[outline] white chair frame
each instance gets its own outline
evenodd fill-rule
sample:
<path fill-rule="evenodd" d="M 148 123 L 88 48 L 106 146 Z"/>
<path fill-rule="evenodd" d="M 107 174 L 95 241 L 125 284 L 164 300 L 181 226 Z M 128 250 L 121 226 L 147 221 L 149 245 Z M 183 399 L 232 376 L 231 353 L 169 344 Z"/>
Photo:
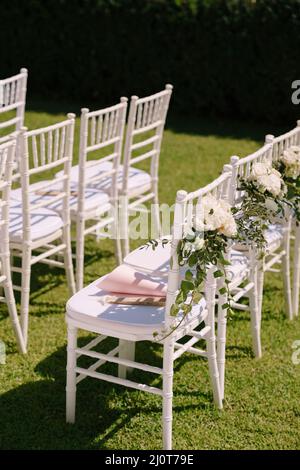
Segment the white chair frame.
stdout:
<path fill-rule="evenodd" d="M 125 141 L 123 164 L 123 179 L 122 190 L 120 191 L 121 207 L 121 225 L 123 245 L 123 256 L 127 256 L 129 252 L 129 212 L 138 210 L 139 205 L 151 200 L 154 202 L 153 209 L 153 214 L 157 236 L 160 234 L 160 220 L 158 190 L 158 179 L 159 159 L 164 128 L 173 86 L 167 83 L 165 90 L 147 97 L 141 98 L 132 95 L 131 99 Z M 140 188 L 136 191 L 130 191 L 129 184 L 129 171 L 130 167 L 138 163 L 150 159 L 150 171 L 151 183 Z M 136 156 L 133 153 L 151 145 L 153 147 L 149 150 Z M 155 133 L 149 138 L 149 132 Z M 134 140 L 138 137 L 138 141 Z"/>
<path fill-rule="evenodd" d="M 27 344 L 28 336 L 28 320 L 30 287 L 31 267 L 38 262 L 65 269 L 70 294 L 75 293 L 75 286 L 72 262 L 70 231 L 70 210 L 69 206 L 70 190 L 70 171 L 72 162 L 75 115 L 70 113 L 67 120 L 47 127 L 29 131 L 25 128 L 22 128 L 18 137 L 19 142 L 17 147 L 18 159 L 20 167 L 20 175 L 15 175 L 21 180 L 23 223 L 23 242 L 9 241 L 13 257 L 21 257 L 22 267 L 13 266 L 11 271 L 21 273 L 21 286 L 13 285 L 14 289 L 21 292 L 21 323 L 25 344 Z M 30 214 L 34 209 L 48 208 L 56 201 L 62 201 L 63 207 L 61 218 L 63 222 L 62 228 L 46 236 L 33 240 L 31 234 L 31 221 Z M 37 203 L 30 200 L 30 194 L 36 190 L 33 184 L 30 188 L 30 179 L 34 176 L 50 170 L 54 170 L 63 167 L 63 175 L 55 180 L 62 183 L 62 191 L 52 197 L 44 198 Z M 47 190 L 54 181 L 46 180 L 43 185 L 39 186 L 39 190 Z M 64 253 L 64 263 L 52 258 L 56 253 Z M 38 251 L 39 255 L 33 255 L 32 251 Z M 29 158 L 29 147 L 31 151 L 31 158 Z"/>
<path fill-rule="evenodd" d="M 290 239 L 294 238 L 293 274 L 293 280 L 291 304 L 292 306 L 288 316 L 291 320 L 294 316 L 298 316 L 299 310 L 299 299 L 300 277 L 300 227 L 295 223 L 290 225 L 292 230 L 293 228 L 294 235 L 290 235 Z M 265 136 L 265 142 L 271 142 L 273 145 L 272 159 L 276 162 L 280 157 L 284 150 L 288 149 L 292 145 L 300 146 L 300 120 L 298 120 L 295 128 L 285 134 L 275 137 L 270 134 Z M 286 265 L 286 269 L 290 269 L 290 267 Z"/>
<path fill-rule="evenodd" d="M 186 317 L 181 325 L 168 336 L 163 332 L 161 340 L 155 340 L 152 333 L 142 335 L 138 326 L 129 334 L 120 324 L 112 322 L 111 327 L 101 325 L 101 317 L 97 317 L 97 325 L 93 322 L 89 324 L 88 317 L 81 320 L 72 317 L 71 310 L 71 302 L 76 302 L 77 293 L 67 304 L 68 346 L 66 401 L 66 414 L 67 422 L 75 423 L 76 393 L 76 385 L 87 376 L 156 394 L 163 397 L 163 448 L 169 451 L 172 447 L 172 407 L 173 385 L 173 364 L 185 351 L 208 359 L 209 368 L 215 404 L 222 409 L 222 401 L 217 363 L 215 330 L 216 280 L 213 274 L 216 267 L 212 267 L 208 272 L 204 288 L 206 304 L 206 308 L 201 314 L 198 310 Z M 198 211 L 201 206 L 201 199 L 207 194 L 212 194 L 219 198 L 227 199 L 231 174 L 227 172 L 223 174 L 208 186 L 189 194 L 184 191 L 178 191 L 176 200 L 171 251 L 172 262 L 169 270 L 164 324 L 167 330 L 172 326 L 175 318 L 170 316 L 170 310 L 175 300 L 180 284 L 180 271 L 178 261 L 177 248 L 179 241 L 183 238 L 193 210 Z M 143 340 L 154 341 L 163 344 L 163 369 L 136 362 L 134 358 L 134 342 Z M 126 373 L 132 368 L 139 369 L 163 376 L 163 389 L 134 382 L 126 378 Z M 106 354 L 99 353 L 91 349 L 104 340 L 107 336 L 119 338 L 119 346 Z M 77 332 L 79 328 L 101 335 L 84 347 L 78 348 L 77 343 Z M 118 364 L 119 368 L 119 377 L 97 372 L 97 369 L 106 362 Z M 77 359 L 81 356 L 87 356 L 98 360 L 87 369 L 77 366 Z M 202 339 L 206 340 L 206 350 L 195 348 L 196 343 Z M 205 326 L 200 330 L 195 329 L 205 321 Z M 183 337 L 188 337 L 184 344 L 178 341 Z"/>
<path fill-rule="evenodd" d="M 12 283 L 10 261 L 9 238 L 8 230 L 9 220 L 9 214 L 10 194 L 12 178 L 13 164 L 15 157 L 15 152 L 16 142 L 14 139 L 0 145 L 0 283 L 4 290 L 4 296 L 0 297 L 0 301 L 6 303 L 19 350 L 22 353 L 26 353 L 26 348 L 17 312 Z"/>
<path fill-rule="evenodd" d="M 20 131 L 24 124 L 24 120 L 26 99 L 27 82 L 28 72 L 26 68 L 22 68 L 19 74 L 2 80 L 0 80 L 0 114 L 2 114 L 11 111 L 16 111 L 16 117 L 0 122 L 0 130 L 13 126 L 15 127 L 14 131 Z M 0 137 L 0 143 L 8 139 L 12 131 L 10 131 L 8 135 Z"/>
<path fill-rule="evenodd" d="M 284 266 L 288 266 L 289 262 L 289 221 L 284 224 L 283 237 L 281 243 L 274 248 L 276 255 L 272 252 L 268 261 L 259 261 L 255 248 L 249 248 L 243 252 L 249 259 L 250 273 L 248 286 L 241 289 L 235 289 L 237 294 L 233 296 L 232 306 L 237 309 L 246 310 L 250 310 L 251 328 L 252 334 L 253 350 L 256 357 L 261 357 L 262 353 L 261 348 L 261 339 L 260 334 L 264 276 L 264 272 L 282 258 Z M 236 156 L 231 157 L 231 164 L 229 167 L 231 171 L 232 177 L 230 196 L 229 200 L 232 206 L 238 205 L 243 199 L 243 192 L 238 190 L 238 177 L 242 176 L 246 177 L 250 176 L 253 163 L 264 161 L 271 161 L 272 157 L 272 144 L 268 143 L 257 151 L 241 159 Z M 223 344 L 226 336 L 226 319 L 224 319 L 224 323 L 219 332 L 220 340 L 218 344 L 218 352 L 224 361 L 224 354 L 225 352 Z M 289 286 L 290 280 L 284 269 L 283 274 L 284 284 L 286 288 L 285 296 L 287 308 L 288 309 L 290 305 L 290 293 Z M 239 303 L 238 300 L 244 296 L 249 296 L 249 307 Z M 221 367 L 219 360 L 219 370 Z"/>
<path fill-rule="evenodd" d="M 80 144 L 79 149 L 79 167 L 78 190 L 78 211 L 76 219 L 76 277 L 77 291 L 83 287 L 84 267 L 84 240 L 86 235 L 96 233 L 98 237 L 101 230 L 109 225 L 113 225 L 113 234 L 115 242 L 116 259 L 119 265 L 122 259 L 121 245 L 119 229 L 118 198 L 118 192 L 117 181 L 120 163 L 127 106 L 127 97 L 122 97 L 119 104 L 103 109 L 90 112 L 86 107 L 81 110 Z M 111 210 L 108 218 L 98 220 L 102 208 L 99 207 L 91 212 L 85 211 L 85 191 L 89 186 L 97 189 L 97 185 L 107 178 L 111 178 L 110 195 Z M 89 153 L 112 146 L 113 144 L 113 152 L 109 155 L 93 161 L 89 162 L 89 169 L 103 162 L 112 162 L 112 169 L 92 177 L 88 177 L 86 173 L 87 157 Z M 85 227 L 86 221 L 97 220 L 93 226 Z"/>

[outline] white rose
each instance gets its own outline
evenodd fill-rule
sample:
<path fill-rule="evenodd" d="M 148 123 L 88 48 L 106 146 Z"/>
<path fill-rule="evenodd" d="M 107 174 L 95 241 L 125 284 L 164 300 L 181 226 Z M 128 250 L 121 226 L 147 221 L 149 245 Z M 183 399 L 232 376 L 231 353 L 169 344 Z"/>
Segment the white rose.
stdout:
<path fill-rule="evenodd" d="M 296 154 L 300 154 L 300 146 L 293 146 L 289 147 L 289 149 L 290 150 L 294 153 Z"/>
<path fill-rule="evenodd" d="M 219 232 L 223 234 L 228 237 L 233 237 L 237 235 L 237 228 L 236 223 L 232 214 L 227 213 L 227 217 L 223 224 L 219 229 Z"/>
<path fill-rule="evenodd" d="M 204 244 L 204 239 L 200 237 L 196 237 L 193 243 L 194 245 L 195 250 L 201 250 L 203 248 Z"/>
<path fill-rule="evenodd" d="M 197 231 L 202 232 L 205 230 L 204 218 L 204 214 L 203 213 L 203 217 L 199 216 L 195 217 L 194 222 L 194 227 Z"/>
<path fill-rule="evenodd" d="M 269 168 L 268 164 L 267 164 L 263 162 L 259 162 L 252 165 L 251 175 L 251 179 L 256 179 L 261 176 L 266 175 L 268 172 L 268 168 Z"/>
<path fill-rule="evenodd" d="M 264 175 L 258 178 L 258 184 L 263 188 L 268 191 L 274 196 L 278 196 L 281 192 L 281 178 L 280 178 L 275 174 L 267 174 L 269 175 Z"/>
<path fill-rule="evenodd" d="M 185 238 L 188 240 L 190 240 L 194 238 L 195 236 L 195 232 L 191 229 L 193 228 L 189 227 L 186 230 L 185 234 Z"/>
<path fill-rule="evenodd" d="M 285 150 L 282 155 L 281 158 L 281 162 L 282 160 L 284 164 L 288 166 L 293 164 L 295 161 L 296 160 L 294 152 L 293 152 L 289 150 Z"/>

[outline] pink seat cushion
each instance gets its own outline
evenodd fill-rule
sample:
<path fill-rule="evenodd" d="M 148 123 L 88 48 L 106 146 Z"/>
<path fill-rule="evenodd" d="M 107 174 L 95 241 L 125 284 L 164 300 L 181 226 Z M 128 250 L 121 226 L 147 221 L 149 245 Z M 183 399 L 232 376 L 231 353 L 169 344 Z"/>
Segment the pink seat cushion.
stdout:
<path fill-rule="evenodd" d="M 99 282 L 98 287 L 106 291 L 111 292 L 126 294 L 146 296 L 153 296 L 166 297 L 166 281 L 158 277 L 136 271 L 135 269 L 127 265 L 123 264 L 114 269 L 110 274 L 107 275 Z"/>

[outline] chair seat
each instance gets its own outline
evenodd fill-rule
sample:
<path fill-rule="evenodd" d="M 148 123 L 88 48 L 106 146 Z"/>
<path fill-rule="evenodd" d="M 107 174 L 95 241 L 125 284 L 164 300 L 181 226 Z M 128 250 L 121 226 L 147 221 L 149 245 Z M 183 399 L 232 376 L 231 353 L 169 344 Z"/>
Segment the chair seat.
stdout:
<path fill-rule="evenodd" d="M 151 186 L 151 176 L 146 172 L 134 167 L 130 167 L 128 175 L 128 189 L 131 196 L 137 195 L 149 190 Z M 113 166 L 112 162 L 103 162 L 95 160 L 87 161 L 86 174 L 87 179 L 98 176 L 112 170 Z M 110 176 L 92 185 L 87 186 L 95 187 L 99 190 L 107 192 L 111 191 L 112 179 Z M 71 172 L 71 182 L 76 185 L 78 184 L 79 174 L 79 166 L 77 165 L 72 167 Z M 118 189 L 122 189 L 123 173 L 123 165 L 120 164 L 118 176 Z M 55 176 L 61 176 L 61 171 Z"/>
<path fill-rule="evenodd" d="M 271 252 L 275 250 L 280 246 L 283 236 L 283 229 L 282 225 L 278 224 L 271 224 L 267 230 L 266 230 L 264 235 L 267 242 L 267 249 L 270 253 Z"/>
<path fill-rule="evenodd" d="M 156 249 L 154 250 L 150 247 L 146 247 L 142 249 L 138 248 L 127 255 L 124 259 L 124 263 L 129 265 L 141 271 L 154 273 L 158 273 L 162 276 L 167 276 L 169 268 L 169 264 L 171 248 L 170 242 L 163 246 L 160 242 Z M 226 273 L 227 277 L 230 282 L 240 282 L 248 275 L 249 261 L 247 256 L 240 252 L 232 249 L 231 256 L 231 265 L 226 268 Z M 170 235 L 169 237 L 163 237 L 170 239 Z"/>
<path fill-rule="evenodd" d="M 107 193 L 89 187 L 85 192 L 85 211 L 88 215 L 89 211 L 98 215 L 104 213 L 110 210 L 111 206 L 109 200 L 109 196 Z M 30 201 L 33 203 L 38 203 L 42 201 L 46 198 L 52 199 L 54 195 L 50 196 L 46 195 L 46 191 L 62 191 L 62 184 L 54 181 L 52 185 L 47 187 L 44 194 L 40 194 L 38 193 L 40 189 L 45 187 L 45 184 L 51 181 L 45 181 L 39 182 L 30 185 L 30 189 L 37 192 L 30 192 Z M 70 210 L 73 219 L 77 215 L 78 207 L 77 186 L 71 185 Z M 22 201 L 22 190 L 19 188 L 10 192 L 12 201 Z M 48 206 L 51 210 L 61 213 L 62 209 L 62 200 L 59 200 Z"/>
<path fill-rule="evenodd" d="M 113 336 L 114 331 L 117 338 L 121 335 L 133 335 L 140 339 L 149 337 L 153 339 L 153 333 L 162 329 L 164 325 L 164 321 L 165 307 L 143 306 L 139 306 L 105 303 L 105 297 L 110 293 L 97 287 L 102 277 L 81 290 L 71 297 L 67 303 L 66 309 L 68 318 L 75 320 L 81 324 L 89 325 L 91 329 L 96 328 L 96 332 L 100 329 L 109 330 Z M 205 312 L 205 301 L 203 298 L 198 305 L 194 306 L 190 315 L 192 317 L 196 316 Z"/>
<path fill-rule="evenodd" d="M 40 208 L 32 211 L 30 215 L 31 235 L 31 240 L 34 241 L 51 235 L 63 227 L 63 222 L 61 218 L 58 214 L 51 210 L 43 208 Z M 18 243 L 22 243 L 23 239 L 23 215 L 22 204 L 17 202 L 13 202 L 10 207 L 9 220 L 9 236 L 10 242 Z"/>

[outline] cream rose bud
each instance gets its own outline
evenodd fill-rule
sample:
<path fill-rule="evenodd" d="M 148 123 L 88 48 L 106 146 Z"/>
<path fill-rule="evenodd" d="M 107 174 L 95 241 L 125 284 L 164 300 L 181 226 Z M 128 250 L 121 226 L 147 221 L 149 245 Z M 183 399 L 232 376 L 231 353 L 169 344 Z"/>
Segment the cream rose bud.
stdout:
<path fill-rule="evenodd" d="M 185 238 L 188 240 L 190 240 L 194 238 L 195 236 L 195 232 L 191 229 L 193 228 L 189 227 L 186 230 L 185 234 Z"/>
<path fill-rule="evenodd" d="M 197 231 L 202 232 L 205 230 L 204 217 L 204 216 L 202 217 L 195 217 L 194 222 L 194 227 Z"/>
<path fill-rule="evenodd" d="M 267 209 L 275 213 L 278 211 L 278 207 L 277 203 L 273 200 L 269 198 L 267 198 L 265 202 L 265 207 L 266 205 Z"/>
<path fill-rule="evenodd" d="M 277 176 L 280 180 L 281 178 L 281 173 L 274 168 L 272 168 L 271 173 L 271 174 Z"/>
<path fill-rule="evenodd" d="M 184 251 L 192 252 L 190 251 L 192 251 L 194 247 L 193 243 L 189 242 L 185 242 L 184 247 Z"/>
<path fill-rule="evenodd" d="M 203 248 L 204 244 L 204 239 L 200 237 L 196 237 L 193 244 L 194 244 L 195 251 L 196 250 L 201 250 Z"/>

